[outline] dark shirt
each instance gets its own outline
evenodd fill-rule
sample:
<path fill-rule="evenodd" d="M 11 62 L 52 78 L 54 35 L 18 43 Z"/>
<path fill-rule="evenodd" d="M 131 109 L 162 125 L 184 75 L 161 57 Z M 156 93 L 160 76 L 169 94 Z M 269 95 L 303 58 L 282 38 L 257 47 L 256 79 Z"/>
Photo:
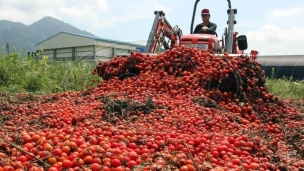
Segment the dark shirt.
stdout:
<path fill-rule="evenodd" d="M 210 34 L 215 34 L 213 33 L 216 31 L 217 25 L 215 23 L 209 22 L 210 23 L 206 26 L 210 29 L 208 29 L 207 33 Z M 194 31 L 193 34 L 202 33 L 206 33 L 202 31 L 202 27 L 204 26 L 202 22 L 201 24 L 199 24 L 196 26 Z M 214 32 L 210 31 L 209 30 L 213 30 Z"/>

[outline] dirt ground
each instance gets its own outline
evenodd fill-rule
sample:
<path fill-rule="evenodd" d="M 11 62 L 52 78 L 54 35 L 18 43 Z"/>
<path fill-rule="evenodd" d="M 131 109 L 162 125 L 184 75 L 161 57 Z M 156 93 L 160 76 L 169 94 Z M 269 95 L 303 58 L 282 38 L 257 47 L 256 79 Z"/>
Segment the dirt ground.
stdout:
<path fill-rule="evenodd" d="M 299 99 L 287 98 L 283 98 L 285 99 L 281 99 L 287 104 L 289 105 L 287 106 L 290 106 L 298 110 L 299 113 L 303 113 L 304 115 L 304 99 Z"/>

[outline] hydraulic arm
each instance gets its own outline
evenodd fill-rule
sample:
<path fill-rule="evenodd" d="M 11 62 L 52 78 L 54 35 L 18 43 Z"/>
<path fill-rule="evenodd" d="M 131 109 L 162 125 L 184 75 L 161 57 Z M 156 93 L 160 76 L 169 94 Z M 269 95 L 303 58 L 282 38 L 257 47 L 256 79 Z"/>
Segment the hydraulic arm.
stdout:
<path fill-rule="evenodd" d="M 163 46 L 166 49 L 172 48 L 177 44 L 179 40 L 182 35 L 182 32 L 178 26 L 172 27 L 169 23 L 165 17 L 165 13 L 162 11 L 156 11 L 154 12 L 155 16 L 155 19 L 150 33 L 149 36 L 145 50 L 145 53 L 150 53 L 159 52 Z M 167 42 L 165 38 L 169 39 L 168 40 Z"/>

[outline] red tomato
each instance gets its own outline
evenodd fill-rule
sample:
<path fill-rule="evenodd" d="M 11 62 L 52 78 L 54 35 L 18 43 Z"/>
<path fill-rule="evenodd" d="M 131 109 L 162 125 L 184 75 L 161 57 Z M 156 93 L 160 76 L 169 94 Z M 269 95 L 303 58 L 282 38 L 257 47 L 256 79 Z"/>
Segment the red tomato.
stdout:
<path fill-rule="evenodd" d="M 93 163 L 93 159 L 92 156 L 86 156 L 83 160 L 85 164 L 89 164 Z"/>
<path fill-rule="evenodd" d="M 57 171 L 59 170 L 55 167 L 51 167 L 46 171 Z"/>
<path fill-rule="evenodd" d="M 132 160 L 131 159 L 128 163 L 127 167 L 131 169 L 132 169 L 132 167 L 137 165 L 136 161 Z"/>
<path fill-rule="evenodd" d="M 53 154 L 56 156 L 60 157 L 62 154 L 62 150 L 58 148 L 57 148 L 53 150 Z"/>
<path fill-rule="evenodd" d="M 131 149 L 136 149 L 137 147 L 138 146 L 134 143 L 133 142 L 129 143 L 128 147 Z"/>
<path fill-rule="evenodd" d="M 250 163 L 249 165 L 249 169 L 256 170 L 259 168 L 259 164 L 255 163 Z"/>
<path fill-rule="evenodd" d="M 82 159 L 78 157 L 76 158 L 71 162 L 73 162 L 73 166 L 78 167 L 76 166 L 81 167 L 84 163 L 83 159 Z"/>
<path fill-rule="evenodd" d="M 67 168 L 72 168 L 73 166 L 73 162 L 70 160 L 66 160 L 68 159 L 62 161 L 62 167 Z"/>
<path fill-rule="evenodd" d="M 57 163 L 57 161 L 56 157 L 49 157 L 47 160 L 49 164 L 53 165 L 53 164 Z"/>
<path fill-rule="evenodd" d="M 92 162 L 93 163 L 101 164 L 102 162 L 100 158 L 97 157 L 93 159 Z"/>
<path fill-rule="evenodd" d="M 93 163 L 91 166 L 91 170 L 94 171 L 100 171 L 101 169 L 101 165 L 97 163 Z"/>
<path fill-rule="evenodd" d="M 15 169 L 11 166 L 4 166 L 3 169 L 3 171 L 14 171 Z"/>
<path fill-rule="evenodd" d="M 24 162 L 28 161 L 27 160 L 26 156 L 22 155 L 18 157 L 17 156 L 17 160 L 23 163 Z"/>
<path fill-rule="evenodd" d="M 22 137 L 25 142 L 27 143 L 32 141 L 32 137 L 28 134 L 27 134 Z"/>
<path fill-rule="evenodd" d="M 67 154 L 71 153 L 70 152 L 70 147 L 68 146 L 64 146 L 61 148 L 62 152 L 63 152 Z"/>
<path fill-rule="evenodd" d="M 182 166 L 182 168 L 181 166 L 179 170 L 182 171 L 189 171 L 188 167 L 186 166 Z"/>
<path fill-rule="evenodd" d="M 118 159 L 112 159 L 111 162 L 111 166 L 113 167 L 117 167 L 121 165 L 121 161 Z"/>
<path fill-rule="evenodd" d="M 235 159 L 237 158 L 231 160 L 231 162 L 235 165 L 239 165 L 237 166 L 241 165 L 241 160 L 239 159 Z"/>

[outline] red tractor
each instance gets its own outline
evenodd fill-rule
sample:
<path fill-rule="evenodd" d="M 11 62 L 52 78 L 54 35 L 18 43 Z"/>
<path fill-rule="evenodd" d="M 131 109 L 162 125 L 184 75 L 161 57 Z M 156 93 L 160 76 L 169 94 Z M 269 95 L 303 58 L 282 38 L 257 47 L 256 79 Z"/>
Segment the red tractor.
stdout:
<path fill-rule="evenodd" d="M 162 52 L 162 50 L 168 50 L 173 49 L 176 45 L 180 46 L 184 45 L 198 48 L 209 51 L 210 53 L 215 54 L 220 57 L 225 54 L 229 54 L 229 56 L 241 56 L 247 48 L 247 39 L 245 35 L 237 36 L 238 33 L 234 31 L 234 25 L 236 24 L 235 17 L 237 10 L 231 8 L 230 0 L 227 0 L 229 5 L 229 9 L 227 11 L 229 17 L 227 22 L 228 26 L 226 27 L 221 39 L 219 39 L 216 32 L 212 34 L 193 34 L 193 25 L 196 9 L 197 3 L 201 0 L 196 0 L 193 13 L 191 27 L 191 33 L 186 35 L 182 35 L 182 32 L 178 26 L 172 27 L 167 20 L 163 11 L 155 11 L 155 18 L 147 43 L 145 49 L 144 54 L 148 54 L 152 56 Z M 135 67 L 136 63 L 132 60 L 127 62 L 129 63 L 115 76 L 119 75 L 119 79 L 124 79 L 128 77 L 135 76 L 140 72 L 140 69 Z M 111 79 L 113 75 L 106 72 L 106 67 L 113 68 L 110 63 L 100 63 L 97 67 L 97 74 L 105 80 Z M 130 57 L 130 54 L 120 54 L 119 57 Z"/>
<path fill-rule="evenodd" d="M 230 0 L 227 0 L 229 8 L 227 11 L 228 17 L 227 26 L 224 30 L 224 32 L 221 39 L 219 39 L 217 33 L 211 34 L 193 34 L 193 24 L 195 16 L 197 4 L 200 0 L 196 0 L 194 7 L 192 19 L 191 26 L 190 34 L 182 35 L 182 32 L 178 26 L 172 27 L 167 20 L 163 11 L 154 11 L 155 18 L 145 49 L 144 53 L 158 53 L 164 48 L 165 50 L 173 48 L 176 45 L 185 45 L 200 48 L 216 54 L 222 54 L 226 53 L 231 54 L 243 54 L 247 47 L 247 39 L 245 35 L 236 36 L 239 34 L 233 30 L 236 23 L 235 18 L 235 14 L 237 14 L 237 9 L 231 9 L 231 4 Z"/>

